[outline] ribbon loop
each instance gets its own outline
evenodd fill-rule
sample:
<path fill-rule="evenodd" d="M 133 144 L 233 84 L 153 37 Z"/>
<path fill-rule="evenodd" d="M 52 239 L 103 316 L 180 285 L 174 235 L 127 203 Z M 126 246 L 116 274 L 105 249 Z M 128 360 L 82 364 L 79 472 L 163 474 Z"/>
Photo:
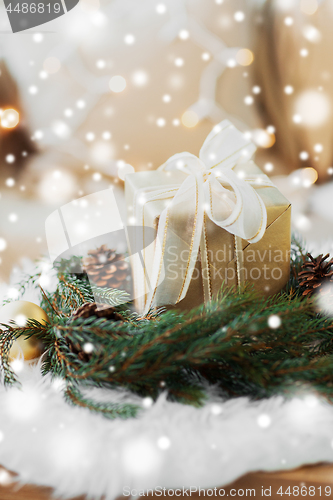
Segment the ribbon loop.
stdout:
<path fill-rule="evenodd" d="M 256 150 L 255 145 L 249 140 L 227 120 L 223 120 L 219 125 L 216 125 L 207 137 L 199 153 L 199 157 L 205 165 L 208 170 L 219 166 L 225 168 L 233 166 L 240 160 L 249 160 L 253 155 Z"/>

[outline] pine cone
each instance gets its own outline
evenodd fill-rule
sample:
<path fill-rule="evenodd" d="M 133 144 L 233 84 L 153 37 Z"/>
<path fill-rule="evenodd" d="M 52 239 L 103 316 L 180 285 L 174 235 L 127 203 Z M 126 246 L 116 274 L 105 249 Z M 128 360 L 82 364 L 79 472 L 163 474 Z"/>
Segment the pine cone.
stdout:
<path fill-rule="evenodd" d="M 130 274 L 130 269 L 129 264 L 122 259 L 123 255 L 117 253 L 113 250 L 108 249 L 106 245 L 103 245 L 95 250 L 88 252 L 89 257 L 85 258 L 83 261 L 83 269 L 93 281 L 96 286 L 105 287 L 128 291 Z"/>
<path fill-rule="evenodd" d="M 91 303 L 87 302 L 78 308 L 72 315 L 71 319 L 75 320 L 79 318 L 90 318 L 88 317 L 105 318 L 114 321 L 124 321 L 124 319 L 114 308 L 104 304 Z M 85 351 L 80 344 L 76 344 L 71 341 L 67 336 L 66 340 L 71 351 L 74 354 L 83 362 L 89 362 L 91 358 L 91 351 Z"/>
<path fill-rule="evenodd" d="M 306 262 L 302 266 L 302 271 L 298 273 L 298 278 L 300 287 L 304 287 L 303 295 L 308 297 L 312 296 L 315 291 L 320 290 L 323 285 L 333 280 L 333 267 L 332 269 L 333 262 L 333 258 L 328 261 L 326 260 L 329 258 L 329 254 L 324 255 L 322 254 L 317 257 L 318 258 L 313 258 L 309 252 L 306 256 L 311 260 Z"/>
<path fill-rule="evenodd" d="M 114 321 L 123 321 L 124 319 L 116 310 L 115 308 L 106 304 L 101 304 L 93 302 L 86 302 L 75 311 L 72 315 L 71 319 L 75 320 L 79 318 L 87 318 L 91 317 L 104 318 Z"/>

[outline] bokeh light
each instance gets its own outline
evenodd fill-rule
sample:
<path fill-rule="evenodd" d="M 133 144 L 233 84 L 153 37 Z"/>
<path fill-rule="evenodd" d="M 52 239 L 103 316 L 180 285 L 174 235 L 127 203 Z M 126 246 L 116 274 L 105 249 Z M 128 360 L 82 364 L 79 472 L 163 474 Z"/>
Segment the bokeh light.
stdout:
<path fill-rule="evenodd" d="M 28 88 L 28 92 L 32 95 L 36 95 L 37 94 L 39 89 L 38 88 L 36 85 L 32 85 Z"/>
<path fill-rule="evenodd" d="M 284 87 L 284 91 L 287 95 L 291 95 L 294 91 L 294 88 L 290 85 L 288 85 Z"/>
<path fill-rule="evenodd" d="M 170 437 L 165 436 L 162 436 L 158 438 L 157 442 L 157 446 L 162 450 L 166 450 L 171 446 L 171 442 L 169 438 Z"/>
<path fill-rule="evenodd" d="M 288 11 L 293 10 L 293 9 L 297 4 L 299 0 L 276 0 L 276 6 L 279 10 L 284 11 Z"/>
<path fill-rule="evenodd" d="M 302 12 L 308 15 L 312 15 L 316 12 L 318 8 L 318 4 L 317 0 L 301 0 L 300 4 L 300 8 Z"/>
<path fill-rule="evenodd" d="M 294 19 L 291 16 L 287 16 L 284 20 L 284 24 L 289 27 L 290 25 L 291 27 L 294 23 Z"/>
<path fill-rule="evenodd" d="M 303 176 L 305 187 L 307 187 L 308 182 L 310 185 L 316 183 L 316 182 L 318 179 L 318 174 L 317 170 L 311 167 L 310 167 L 303 169 Z"/>
<path fill-rule="evenodd" d="M 245 15 L 243 11 L 237 11 L 236 13 L 235 11 L 234 18 L 236 22 L 240 22 L 244 21 L 245 17 Z"/>
<path fill-rule="evenodd" d="M 7 486 L 14 482 L 14 479 L 8 471 L 2 468 L 0 468 L 0 485 L 3 486 Z"/>
<path fill-rule="evenodd" d="M 106 66 L 106 62 L 102 59 L 100 59 L 96 61 L 96 67 L 99 69 L 104 69 Z"/>
<path fill-rule="evenodd" d="M 15 213 L 10 213 L 8 217 L 8 220 L 13 223 L 17 222 L 18 219 L 18 215 Z"/>
<path fill-rule="evenodd" d="M 291 175 L 290 173 L 289 179 L 290 183 L 294 185 L 299 187 L 308 188 L 315 183 L 318 179 L 318 174 L 317 170 L 311 167 L 306 167 L 308 168 L 303 168 L 295 170 Z M 300 153 L 300 157 L 303 161 L 309 158 L 309 154 L 305 151 Z"/>
<path fill-rule="evenodd" d="M 35 43 L 41 43 L 43 41 L 44 37 L 42 33 L 34 33 L 32 38 Z"/>
<path fill-rule="evenodd" d="M 54 134 L 61 139 L 67 139 L 69 138 L 71 134 L 71 130 L 69 126 L 65 122 L 60 120 L 57 120 L 52 123 L 51 127 Z"/>
<path fill-rule="evenodd" d="M 156 12 L 161 15 L 161 14 L 165 14 L 167 10 L 167 8 L 165 4 L 161 3 L 157 5 L 156 6 Z"/>
<path fill-rule="evenodd" d="M 174 62 L 175 66 L 180 67 L 182 67 L 184 64 L 184 60 L 182 58 L 178 57 L 179 58 L 176 58 Z"/>
<path fill-rule="evenodd" d="M 47 204 L 60 203 L 64 202 L 71 198 L 74 194 L 77 188 L 76 179 L 72 174 L 66 171 L 60 170 L 56 170 L 52 171 L 48 171 L 43 174 L 38 185 L 38 193 L 40 198 Z"/>
<path fill-rule="evenodd" d="M 94 141 L 95 137 L 95 134 L 92 132 L 88 132 L 85 137 L 88 142 L 90 142 Z"/>
<path fill-rule="evenodd" d="M 249 106 L 250 104 L 251 106 L 254 102 L 254 98 L 250 95 L 246 96 L 244 99 L 244 103 Z"/>
<path fill-rule="evenodd" d="M 18 112 L 14 109 L 13 108 L 9 108 L 9 109 L 4 110 L 0 113 L 1 125 L 2 128 L 14 128 L 18 125 L 20 120 L 20 116 Z"/>
<path fill-rule="evenodd" d="M 260 147 L 264 148 L 268 148 L 272 147 L 275 143 L 276 141 L 274 133 L 270 133 L 266 130 L 262 129 L 255 129 L 252 133 L 252 139 L 255 144 Z"/>
<path fill-rule="evenodd" d="M 190 110 L 186 110 L 182 116 L 182 121 L 183 125 L 189 128 L 193 128 L 194 127 L 198 124 L 199 120 L 199 118 L 197 114 L 194 111 Z"/>
<path fill-rule="evenodd" d="M 251 65 L 254 60 L 254 55 L 251 50 L 245 48 L 239 50 L 236 55 L 236 61 L 242 66 L 246 66 Z"/>
<path fill-rule="evenodd" d="M 325 314 L 326 316 L 333 317 L 333 282 L 329 282 L 321 286 L 319 291 L 316 295 L 315 300 L 318 311 Z"/>
<path fill-rule="evenodd" d="M 102 180 L 102 176 L 101 173 L 97 172 L 95 172 L 92 176 L 93 181 L 98 182 L 100 182 Z"/>
<path fill-rule="evenodd" d="M 268 326 L 272 329 L 276 329 L 280 327 L 281 325 L 281 318 L 277 315 L 271 315 L 268 319 Z"/>
<path fill-rule="evenodd" d="M 322 36 L 319 30 L 314 26 L 310 25 L 306 25 L 303 29 L 303 35 L 306 39 L 307 40 L 312 43 L 318 43 L 321 41 L 322 37 Z"/>
<path fill-rule="evenodd" d="M 178 35 L 181 40 L 186 40 L 188 39 L 190 35 L 188 31 L 184 29 L 179 32 L 179 35 Z"/>
<path fill-rule="evenodd" d="M 0 252 L 5 250 L 7 247 L 7 242 L 4 238 L 0 237 Z"/>
<path fill-rule="evenodd" d="M 6 179 L 5 184 L 8 187 L 14 187 L 15 185 L 15 179 L 10 177 Z"/>
<path fill-rule="evenodd" d="M 227 60 L 227 67 L 232 68 L 236 67 L 237 65 L 237 63 L 235 59 L 231 58 Z"/>
<path fill-rule="evenodd" d="M 15 156 L 12 154 L 8 154 L 5 159 L 7 163 L 11 164 L 15 162 Z"/>
<path fill-rule="evenodd" d="M 133 45 L 135 42 L 135 36 L 132 34 L 127 34 L 126 36 L 125 34 L 124 40 L 125 44 L 129 45 Z"/>
<path fill-rule="evenodd" d="M 299 158 L 303 161 L 305 161 L 309 159 L 309 153 L 307 151 L 303 151 L 299 154 Z"/>
<path fill-rule="evenodd" d="M 86 105 L 85 101 L 81 99 L 77 101 L 76 104 L 77 108 L 80 109 L 84 109 Z"/>
<path fill-rule="evenodd" d="M 110 140 L 112 136 L 112 134 L 108 131 L 104 131 L 102 134 L 102 138 L 105 140 Z"/>
<path fill-rule="evenodd" d="M 125 78 L 119 75 L 116 75 L 110 79 L 109 86 L 111 91 L 115 93 L 119 93 L 123 91 L 126 87 L 126 82 Z"/>
<path fill-rule="evenodd" d="M 157 126 L 161 128 L 165 126 L 166 124 L 166 120 L 162 117 L 161 117 L 157 119 L 156 122 Z"/>
<path fill-rule="evenodd" d="M 131 78 L 133 84 L 138 87 L 142 87 L 148 84 L 149 78 L 148 74 L 143 70 L 138 70 L 134 72 Z"/>
<path fill-rule="evenodd" d="M 271 418 L 269 415 L 265 414 L 261 414 L 257 419 L 258 426 L 264 429 L 269 427 L 271 424 Z"/>
<path fill-rule="evenodd" d="M 315 128 L 324 125 L 331 116 L 331 107 L 332 109 L 331 101 L 327 94 L 314 90 L 306 90 L 299 95 L 295 102 L 295 115 L 300 117 L 299 123 L 301 123 L 311 128 Z"/>
<path fill-rule="evenodd" d="M 267 173 L 273 172 L 272 171 L 274 170 L 274 166 L 273 163 L 269 162 L 267 162 L 266 164 L 265 162 L 264 169 Z"/>
<path fill-rule="evenodd" d="M 107 165 L 115 156 L 115 149 L 113 144 L 109 142 L 105 142 L 105 140 L 101 140 L 93 143 L 90 149 L 90 157 L 92 161 L 98 165 Z"/>
<path fill-rule="evenodd" d="M 294 225 L 298 230 L 306 232 L 311 230 L 312 228 L 312 224 L 310 218 L 303 214 L 298 214 L 294 216 Z"/>

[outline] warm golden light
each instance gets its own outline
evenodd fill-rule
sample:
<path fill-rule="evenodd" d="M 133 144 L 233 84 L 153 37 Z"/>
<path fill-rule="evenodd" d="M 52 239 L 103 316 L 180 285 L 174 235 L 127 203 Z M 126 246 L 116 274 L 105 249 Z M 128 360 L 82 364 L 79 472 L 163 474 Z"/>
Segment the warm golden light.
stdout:
<path fill-rule="evenodd" d="M 199 118 L 197 114 L 194 111 L 190 110 L 186 110 L 182 116 L 182 121 L 183 125 L 189 128 L 193 128 L 194 127 L 198 124 L 199 120 Z"/>
<path fill-rule="evenodd" d="M 241 49 L 237 52 L 236 57 L 236 61 L 242 66 L 246 66 L 251 65 L 254 60 L 254 55 L 251 50 L 247 49 Z"/>
<path fill-rule="evenodd" d="M 318 174 L 317 170 L 311 167 L 308 167 L 304 169 L 304 179 L 310 184 L 314 184 L 318 179 Z"/>
<path fill-rule="evenodd" d="M 315 168 L 310 167 L 306 167 L 308 168 L 303 168 L 295 170 L 289 177 L 292 184 L 302 187 L 306 188 L 310 188 L 317 181 L 318 177 L 318 173 Z"/>
<path fill-rule="evenodd" d="M 2 128 L 14 128 L 18 125 L 20 117 L 18 112 L 14 109 L 7 109 L 2 111 L 0 115 L 1 125 Z"/>
<path fill-rule="evenodd" d="M 300 7 L 301 11 L 305 14 L 309 15 L 313 15 L 317 10 L 318 8 L 318 4 L 317 0 L 301 0 Z"/>
<path fill-rule="evenodd" d="M 262 129 L 257 129 L 252 132 L 252 139 L 255 144 L 260 147 L 265 148 L 269 148 L 273 146 L 275 144 L 276 140 L 275 135 L 274 133 L 270 133 L 266 130 Z"/>

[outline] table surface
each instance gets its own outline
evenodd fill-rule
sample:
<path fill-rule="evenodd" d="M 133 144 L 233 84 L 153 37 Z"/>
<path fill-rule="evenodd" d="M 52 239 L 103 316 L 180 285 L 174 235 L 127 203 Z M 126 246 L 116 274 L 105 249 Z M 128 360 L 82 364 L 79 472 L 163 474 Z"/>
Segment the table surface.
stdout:
<path fill-rule="evenodd" d="M 225 491 L 224 497 L 228 496 L 236 499 L 241 498 L 263 498 L 268 497 L 272 500 L 280 500 L 298 497 L 309 500 L 316 499 L 333 498 L 333 464 L 321 464 L 319 465 L 303 467 L 299 469 L 289 471 L 266 473 L 268 472 L 259 472 L 247 474 L 231 484 L 223 488 Z M 0 500 L 48 500 L 55 499 L 50 488 L 29 485 L 21 487 L 14 483 L 7 486 L 0 486 Z M 194 493 L 190 496 L 194 500 L 201 498 L 205 498 L 203 494 L 199 495 Z M 85 500 L 85 497 L 75 497 L 75 500 Z M 329 486 L 332 489 L 325 492 L 325 486 Z M 303 485 L 303 495 L 300 494 L 300 490 Z M 211 495 L 221 498 L 221 495 Z M 312 488 L 310 492 L 310 485 Z"/>

